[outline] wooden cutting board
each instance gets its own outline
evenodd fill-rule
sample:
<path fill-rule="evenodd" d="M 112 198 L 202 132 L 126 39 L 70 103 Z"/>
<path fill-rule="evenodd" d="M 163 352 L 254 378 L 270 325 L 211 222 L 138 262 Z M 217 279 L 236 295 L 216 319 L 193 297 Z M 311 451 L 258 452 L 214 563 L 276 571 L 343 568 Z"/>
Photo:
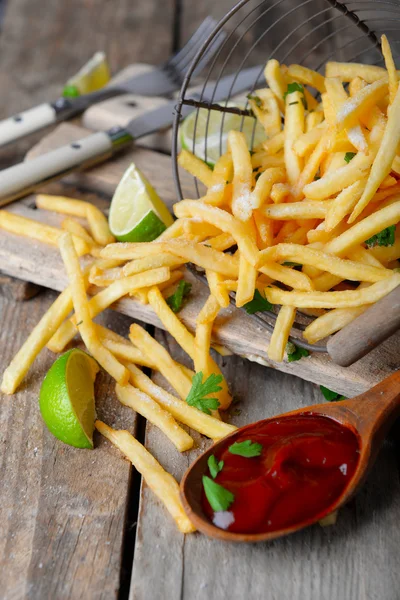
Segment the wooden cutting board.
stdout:
<path fill-rule="evenodd" d="M 270 335 L 241 310 L 230 307 L 221 312 L 217 320 L 213 340 L 224 345 L 233 353 L 245 356 L 252 360 L 328 387 L 349 396 L 362 392 L 394 371 L 398 368 L 400 351 L 400 332 L 355 365 L 346 369 L 333 364 L 326 354 L 315 354 L 292 363 L 273 363 L 266 354 Z M 121 176 L 132 160 L 145 172 L 169 208 L 177 200 L 172 175 L 172 164 L 169 156 L 140 147 L 133 147 L 130 151 L 86 172 L 70 175 L 61 182 L 47 187 L 46 191 L 54 192 L 89 199 L 107 212 L 109 201 Z M 62 290 L 66 284 L 66 275 L 57 249 L 23 237 L 1 232 L 0 237 L 0 272 L 56 290 Z M 90 132 L 68 122 L 58 127 L 29 152 L 28 159 L 85 136 Z M 188 272 L 187 277 L 193 284 L 191 299 L 180 313 L 180 317 L 190 330 L 194 330 L 196 317 L 208 294 L 207 287 L 196 281 Z M 10 205 L 7 209 L 30 218 L 57 225 L 61 222 L 62 216 L 36 209 L 34 195 Z M 143 305 L 129 298 L 121 300 L 113 307 L 118 311 L 162 328 L 161 324 L 149 306 Z M 183 174 L 183 187 L 189 198 L 193 193 L 193 181 L 191 177 Z M 107 102 L 98 108 L 104 117 Z M 113 103 L 109 125 L 115 116 Z"/>

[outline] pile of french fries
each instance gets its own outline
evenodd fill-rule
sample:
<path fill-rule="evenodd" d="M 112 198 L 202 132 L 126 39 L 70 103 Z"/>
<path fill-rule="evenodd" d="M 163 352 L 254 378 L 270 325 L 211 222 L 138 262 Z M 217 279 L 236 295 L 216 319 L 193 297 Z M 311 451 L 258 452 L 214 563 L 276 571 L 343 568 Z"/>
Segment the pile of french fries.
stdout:
<path fill-rule="evenodd" d="M 400 283 L 397 261 L 400 257 L 400 96 L 398 77 L 386 37 L 381 38 L 386 68 L 348 63 L 328 62 L 325 76 L 299 65 L 282 66 L 275 60 L 269 60 L 264 71 L 268 87 L 255 91 L 249 101 L 255 116 L 266 131 L 267 141 L 250 153 L 243 133 L 231 130 L 228 137 L 228 150 L 212 168 L 185 149 L 179 155 L 179 164 L 206 186 L 201 199 L 186 199 L 173 206 L 177 220 L 152 243 L 114 243 L 104 215 L 90 203 L 59 197 L 37 195 L 37 207 L 67 215 L 60 230 L 0 210 L 0 228 L 59 246 L 70 283 L 45 314 L 4 373 L 1 391 L 14 394 L 42 347 L 61 353 L 78 332 L 90 353 L 115 380 L 117 398 L 159 427 L 181 452 L 192 448 L 193 440 L 177 421 L 215 440 L 234 431 L 234 427 L 221 421 L 217 410 L 211 416 L 185 403 L 196 371 L 205 377 L 221 373 L 210 353 L 213 326 L 219 311 L 229 305 L 232 290 L 238 307 L 246 306 L 257 290 L 280 309 L 267 351 L 271 360 L 282 361 L 297 309 L 318 315 L 304 331 L 304 338 L 312 344 L 341 329 Z M 165 327 L 193 361 L 194 371 L 176 362 L 168 352 L 139 325 L 131 325 L 129 341 L 95 323 L 93 319 L 117 300 L 128 295 L 151 306 Z M 177 483 L 130 433 L 117 431 L 98 421 L 96 428 L 123 451 L 166 505 L 182 532 L 194 530 L 180 504 Z M 204 270 L 209 286 L 209 295 L 198 316 L 194 333 L 188 330 L 166 301 L 184 275 L 184 265 L 189 262 Z M 159 370 L 177 394 L 173 395 L 157 385 L 142 372 L 142 366 Z M 397 227 L 391 245 L 374 246 L 364 243 L 388 228 Z M 217 397 L 220 409 L 227 409 L 232 399 L 224 379 Z M 90 265 L 82 270 L 78 256 L 91 255 Z M 86 220 L 86 228 L 73 217 Z"/>

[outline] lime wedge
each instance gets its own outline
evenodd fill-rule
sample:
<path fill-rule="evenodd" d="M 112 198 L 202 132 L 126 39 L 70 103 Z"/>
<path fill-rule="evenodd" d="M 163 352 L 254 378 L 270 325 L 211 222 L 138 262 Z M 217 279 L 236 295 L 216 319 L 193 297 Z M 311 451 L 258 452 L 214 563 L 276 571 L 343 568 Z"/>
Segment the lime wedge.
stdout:
<path fill-rule="evenodd" d="M 71 95 L 70 91 L 75 88 L 80 94 L 86 94 L 97 90 L 105 86 L 110 81 L 110 73 L 108 64 L 104 52 L 97 52 L 78 72 L 78 73 L 69 79 L 64 90 L 64 95 Z"/>
<path fill-rule="evenodd" d="M 49 370 L 43 381 L 40 392 L 39 399 L 40 410 L 47 427 L 54 436 L 65 443 L 80 448 L 93 448 L 93 434 L 95 418 L 94 381 L 99 368 L 96 362 L 86 353 L 78 349 L 71 349 L 57 359 Z"/>
<path fill-rule="evenodd" d="M 109 225 L 112 233 L 119 242 L 148 242 L 155 239 L 169 226 L 173 223 L 173 219 L 167 208 L 142 172 L 132 163 L 126 171 L 118 185 L 112 200 L 109 215 Z"/>
<path fill-rule="evenodd" d="M 182 148 L 191 151 L 199 158 L 203 160 L 212 167 L 221 155 L 227 151 L 227 139 L 229 131 L 234 130 L 240 130 L 244 132 L 248 143 L 249 148 L 255 147 L 267 139 L 265 132 L 261 125 L 258 122 L 254 131 L 255 119 L 249 116 L 243 118 L 242 116 L 229 113 L 224 113 L 214 110 L 200 109 L 188 115 L 184 120 L 180 128 L 180 135 Z M 239 106 L 229 102 L 226 106 L 233 107 Z M 205 153 L 206 146 L 204 142 L 207 136 L 207 157 Z M 220 144 L 221 130 L 222 132 L 222 147 L 220 150 Z M 195 144 L 193 149 L 193 141 L 195 138 Z"/>

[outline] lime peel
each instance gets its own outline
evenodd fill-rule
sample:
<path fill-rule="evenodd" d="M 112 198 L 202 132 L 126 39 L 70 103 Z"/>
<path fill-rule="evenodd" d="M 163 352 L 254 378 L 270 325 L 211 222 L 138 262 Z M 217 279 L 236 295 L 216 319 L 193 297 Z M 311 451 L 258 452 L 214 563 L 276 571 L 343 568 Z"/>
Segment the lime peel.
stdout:
<path fill-rule="evenodd" d="M 39 397 L 40 410 L 47 427 L 54 436 L 65 443 L 80 448 L 93 448 L 93 435 L 95 418 L 94 381 L 99 368 L 97 362 L 91 357 L 80 349 L 73 348 L 61 356 L 55 361 L 45 377 L 42 384 Z"/>

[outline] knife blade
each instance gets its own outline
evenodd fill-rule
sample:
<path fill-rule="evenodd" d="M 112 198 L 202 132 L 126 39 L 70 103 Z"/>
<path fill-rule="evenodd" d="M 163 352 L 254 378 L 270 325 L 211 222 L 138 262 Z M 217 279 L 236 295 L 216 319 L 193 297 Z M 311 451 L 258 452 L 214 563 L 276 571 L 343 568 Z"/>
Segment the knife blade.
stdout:
<path fill-rule="evenodd" d="M 135 140 L 155 132 L 172 124 L 178 101 L 172 99 L 167 104 L 134 118 L 124 127 L 114 127 L 105 132 L 99 132 L 30 160 L 11 167 L 0 172 L 0 206 L 7 204 L 32 192 L 43 184 L 48 183 L 76 170 L 82 170 L 107 159 L 119 150 L 130 144 Z M 237 74 L 225 76 L 216 82 L 205 85 L 202 90 L 192 95 L 190 101 L 212 102 L 216 103 L 241 92 L 254 89 L 262 72 L 262 66 L 248 68 Z M 192 111 L 194 107 L 181 104 L 181 116 L 184 117 Z"/>

